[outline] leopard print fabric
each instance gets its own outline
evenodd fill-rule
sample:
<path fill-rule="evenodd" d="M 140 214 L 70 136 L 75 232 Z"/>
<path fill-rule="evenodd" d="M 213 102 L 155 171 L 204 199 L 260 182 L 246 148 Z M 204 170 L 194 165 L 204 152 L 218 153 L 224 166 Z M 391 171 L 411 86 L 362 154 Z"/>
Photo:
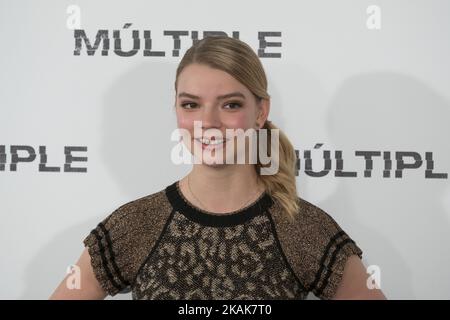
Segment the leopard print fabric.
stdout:
<path fill-rule="evenodd" d="M 274 236 L 270 220 L 264 212 L 243 223 L 225 227 L 207 226 L 191 220 L 177 211 L 173 217 L 158 245 L 149 257 L 137 277 L 132 293 L 134 299 L 303 299 L 305 295 L 285 261 Z"/>

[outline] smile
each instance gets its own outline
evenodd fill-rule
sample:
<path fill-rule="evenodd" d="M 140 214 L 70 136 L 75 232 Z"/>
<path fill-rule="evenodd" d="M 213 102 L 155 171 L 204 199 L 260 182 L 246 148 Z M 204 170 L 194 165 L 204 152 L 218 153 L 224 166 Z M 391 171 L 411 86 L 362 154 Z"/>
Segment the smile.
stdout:
<path fill-rule="evenodd" d="M 224 145 L 228 139 L 217 139 L 199 138 L 195 138 L 196 141 L 202 145 L 202 149 L 211 148 L 216 148 L 216 147 Z"/>

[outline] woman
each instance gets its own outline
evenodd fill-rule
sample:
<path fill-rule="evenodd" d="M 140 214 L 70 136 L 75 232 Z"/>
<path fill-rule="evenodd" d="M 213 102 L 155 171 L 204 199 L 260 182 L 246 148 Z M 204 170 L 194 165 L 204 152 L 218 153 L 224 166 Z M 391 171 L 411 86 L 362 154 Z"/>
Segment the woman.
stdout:
<path fill-rule="evenodd" d="M 362 251 L 326 212 L 297 196 L 295 177 L 295 158 L 293 146 L 284 134 L 269 121 L 270 97 L 267 92 L 267 79 L 259 58 L 246 43 L 229 37 L 211 36 L 198 42 L 187 51 L 177 68 L 175 84 L 175 105 L 178 127 L 183 133 L 183 142 L 198 161 L 189 174 L 160 191 L 120 206 L 100 223 L 84 240 L 86 247 L 77 264 L 81 270 L 81 290 L 68 290 L 64 280 L 53 294 L 51 299 L 99 299 L 131 290 L 133 299 L 304 299 L 310 291 L 322 299 L 385 299 L 380 289 L 369 289 L 366 284 L 368 275 L 361 261 Z M 262 149 L 258 144 L 256 163 L 250 161 L 252 152 L 247 144 L 244 149 L 238 149 L 239 130 L 267 130 L 268 136 L 266 140 L 257 134 L 257 142 L 264 141 Z M 268 164 L 261 161 L 260 152 L 270 150 L 271 159 L 276 165 L 276 173 L 262 174 Z M 243 150 L 247 157 L 245 163 L 230 162 Z M 200 121 L 200 135 L 195 127 L 196 121 Z M 275 133 L 278 139 L 273 143 Z"/>

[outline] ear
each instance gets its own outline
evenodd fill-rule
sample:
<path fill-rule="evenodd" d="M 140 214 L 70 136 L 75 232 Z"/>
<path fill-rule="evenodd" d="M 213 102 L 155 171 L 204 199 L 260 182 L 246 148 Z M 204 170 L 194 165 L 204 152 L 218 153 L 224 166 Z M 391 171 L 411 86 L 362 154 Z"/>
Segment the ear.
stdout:
<path fill-rule="evenodd" d="M 262 128 L 264 124 L 268 117 L 270 110 L 270 99 L 263 99 L 259 102 L 258 115 L 256 120 L 258 127 L 258 128 Z"/>

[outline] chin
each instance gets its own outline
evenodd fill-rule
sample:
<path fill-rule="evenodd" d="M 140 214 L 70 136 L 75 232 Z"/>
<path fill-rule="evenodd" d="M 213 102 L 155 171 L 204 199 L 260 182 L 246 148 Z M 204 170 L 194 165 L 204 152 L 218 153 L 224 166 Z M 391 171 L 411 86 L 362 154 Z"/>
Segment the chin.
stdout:
<path fill-rule="evenodd" d="M 203 160 L 201 164 L 206 166 L 211 167 L 218 168 L 223 167 L 227 165 L 224 161 L 224 163 L 218 163 L 215 161 L 205 161 L 204 157 Z M 210 160 L 212 159 L 207 159 Z"/>

